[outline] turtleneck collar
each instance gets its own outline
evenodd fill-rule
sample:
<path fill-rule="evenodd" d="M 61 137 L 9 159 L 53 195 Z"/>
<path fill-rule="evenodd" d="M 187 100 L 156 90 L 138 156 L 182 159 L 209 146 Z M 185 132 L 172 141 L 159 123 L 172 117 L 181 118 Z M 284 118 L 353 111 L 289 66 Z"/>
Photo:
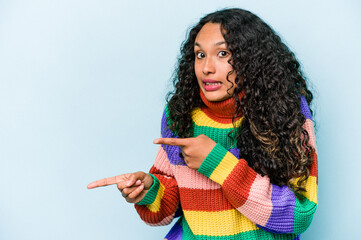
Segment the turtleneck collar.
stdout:
<path fill-rule="evenodd" d="M 228 99 L 221 101 L 217 102 L 213 101 L 208 101 L 202 91 L 201 89 L 200 92 L 200 96 L 205 106 L 202 107 L 202 110 L 210 117 L 215 120 L 219 122 L 226 123 L 231 123 L 233 117 L 235 113 L 235 108 L 236 104 L 234 98 L 232 97 Z M 244 94 L 240 94 L 240 99 L 243 95 Z M 235 119 L 238 120 L 241 116 Z"/>

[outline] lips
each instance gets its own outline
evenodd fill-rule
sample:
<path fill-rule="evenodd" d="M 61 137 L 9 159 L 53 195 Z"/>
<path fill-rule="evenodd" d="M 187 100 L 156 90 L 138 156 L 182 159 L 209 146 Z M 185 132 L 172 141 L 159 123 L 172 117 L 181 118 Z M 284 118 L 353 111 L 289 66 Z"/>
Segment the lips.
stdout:
<path fill-rule="evenodd" d="M 207 91 L 213 91 L 217 90 L 222 87 L 222 82 L 211 79 L 204 79 L 202 80 L 204 87 L 204 89 Z"/>

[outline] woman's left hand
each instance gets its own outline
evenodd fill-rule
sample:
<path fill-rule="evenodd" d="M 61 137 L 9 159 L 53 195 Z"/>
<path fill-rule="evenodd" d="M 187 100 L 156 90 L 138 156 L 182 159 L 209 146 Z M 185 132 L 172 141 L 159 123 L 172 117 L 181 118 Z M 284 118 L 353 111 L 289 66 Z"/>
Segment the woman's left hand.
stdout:
<path fill-rule="evenodd" d="M 201 165 L 204 160 L 214 147 L 217 143 L 205 135 L 200 135 L 194 138 L 163 138 L 155 139 L 152 143 L 159 144 L 163 144 L 175 146 L 179 146 L 181 148 L 184 158 L 185 162 L 189 168 L 197 170 Z"/>

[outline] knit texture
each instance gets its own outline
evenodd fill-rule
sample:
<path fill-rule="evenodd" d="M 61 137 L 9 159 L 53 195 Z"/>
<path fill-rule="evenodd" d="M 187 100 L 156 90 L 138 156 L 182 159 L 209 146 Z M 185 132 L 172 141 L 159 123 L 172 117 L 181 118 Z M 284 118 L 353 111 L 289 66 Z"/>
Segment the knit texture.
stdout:
<path fill-rule="evenodd" d="M 219 116 L 212 113 L 212 106 L 193 109 L 192 116 L 194 127 L 194 137 L 203 134 L 214 140 L 217 144 L 205 159 L 198 170 L 190 169 L 179 156 L 180 148 L 176 146 L 162 145 L 159 149 L 155 162 L 150 171 L 155 182 L 142 201 L 134 206 L 144 222 L 152 226 L 169 225 L 175 217 L 180 217 L 164 239 L 171 240 L 187 239 L 191 240 L 275 239 L 300 239 L 300 234 L 306 230 L 310 224 L 317 207 L 317 151 L 313 153 L 312 158 L 313 162 L 309 169 L 311 174 L 306 183 L 306 191 L 297 198 L 294 193 L 289 187 L 273 185 L 267 176 L 262 176 L 249 167 L 246 161 L 239 157 L 239 151 L 228 136 L 234 127 L 231 118 L 219 120 Z M 306 100 L 301 96 L 301 111 L 307 119 L 304 126 L 310 137 L 309 144 L 316 149 L 315 137 L 312 118 Z M 163 115 L 161 127 L 162 137 L 169 138 L 178 137 L 169 130 L 167 119 L 169 109 L 166 107 Z M 241 122 L 242 117 L 235 122 L 238 127 Z M 233 131 L 230 135 L 234 137 L 237 131 Z"/>

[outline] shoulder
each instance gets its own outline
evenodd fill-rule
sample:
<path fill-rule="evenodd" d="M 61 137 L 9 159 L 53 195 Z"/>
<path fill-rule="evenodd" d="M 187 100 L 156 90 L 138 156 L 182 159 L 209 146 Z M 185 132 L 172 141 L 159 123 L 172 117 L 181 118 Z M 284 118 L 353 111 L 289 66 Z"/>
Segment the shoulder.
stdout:
<path fill-rule="evenodd" d="M 171 125 L 172 127 L 173 121 L 170 117 L 171 113 L 168 103 L 167 103 L 164 108 L 164 109 L 161 122 L 161 132 L 163 137 L 173 137 L 171 138 L 178 137 L 178 133 L 170 130 Z M 195 107 L 191 112 L 192 121 L 194 122 L 194 119 L 196 119 L 203 118 L 201 117 L 205 114 L 201 111 L 201 108 L 199 107 Z"/>

